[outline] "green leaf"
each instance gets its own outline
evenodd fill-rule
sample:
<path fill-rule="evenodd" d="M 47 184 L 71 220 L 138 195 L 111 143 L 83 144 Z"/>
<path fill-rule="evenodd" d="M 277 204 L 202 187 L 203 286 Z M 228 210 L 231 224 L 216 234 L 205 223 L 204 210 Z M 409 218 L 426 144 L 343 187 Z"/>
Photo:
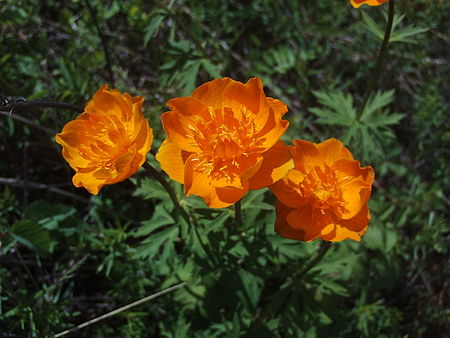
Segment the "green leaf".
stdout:
<path fill-rule="evenodd" d="M 153 12 L 151 18 L 148 25 L 144 28 L 145 35 L 144 36 L 144 47 L 146 47 L 149 42 L 154 35 L 156 34 L 159 28 L 165 17 L 165 13 L 161 10 L 160 10 Z"/>
<path fill-rule="evenodd" d="M 343 296 L 348 296 L 348 292 L 346 288 L 339 284 L 329 279 L 322 276 L 316 276 L 314 279 L 319 282 L 319 289 L 324 290 L 328 290 L 335 294 Z"/>
<path fill-rule="evenodd" d="M 153 257 L 157 254 L 161 246 L 166 242 L 173 242 L 178 234 L 178 229 L 175 227 L 170 227 L 158 232 L 151 235 L 145 240 L 142 243 L 136 250 L 134 257 L 138 258 Z"/>
<path fill-rule="evenodd" d="M 42 226 L 33 220 L 28 219 L 24 219 L 12 225 L 10 232 L 12 236 L 18 241 L 31 249 L 40 253 L 48 253 L 50 248 L 51 239 L 48 231 Z"/>
<path fill-rule="evenodd" d="M 240 297 L 247 309 L 250 314 L 255 313 L 260 295 L 262 290 L 261 287 L 262 282 L 261 279 L 247 271 L 241 270 L 239 273 L 239 277 L 242 287 L 237 292 L 238 297 Z"/>
<path fill-rule="evenodd" d="M 318 123 L 329 125 L 335 125 L 350 126 L 354 123 L 356 116 L 356 110 L 353 106 L 353 100 L 350 95 L 346 95 L 339 91 L 331 92 L 313 91 L 313 93 L 317 98 L 319 103 L 329 109 L 319 108 L 313 108 L 309 110 L 319 118 Z"/>
<path fill-rule="evenodd" d="M 363 26 L 371 32 L 376 36 L 381 39 L 385 38 L 384 37 L 384 29 L 380 28 L 377 24 L 366 12 L 362 11 Z"/>
<path fill-rule="evenodd" d="M 382 108 L 386 106 L 392 102 L 394 98 L 394 90 L 390 90 L 384 92 L 380 91 L 375 93 L 368 101 L 361 116 L 360 121 L 363 122 L 367 120 L 369 116 L 370 116 Z"/>
<path fill-rule="evenodd" d="M 164 226 L 176 224 L 173 218 L 167 211 L 163 204 L 159 204 L 155 209 L 155 211 L 151 219 L 146 221 L 142 221 L 142 226 L 132 232 L 129 233 L 129 236 L 134 237 L 140 237 L 149 235 L 154 231 Z"/>
<path fill-rule="evenodd" d="M 202 65 L 204 68 L 212 78 L 220 78 L 221 76 L 220 72 L 221 70 L 219 66 L 215 65 L 210 61 L 208 59 L 204 59 L 200 62 L 202 62 Z"/>
<path fill-rule="evenodd" d="M 196 86 L 196 82 L 201 63 L 201 61 L 196 60 L 194 61 L 188 61 L 184 70 L 183 76 L 182 76 L 179 84 L 182 89 L 182 95 L 186 96 L 191 94 L 195 88 Z"/>
<path fill-rule="evenodd" d="M 428 28 L 409 26 L 397 30 L 397 28 L 403 20 L 405 16 L 404 14 L 400 15 L 396 14 L 395 13 L 393 22 L 392 31 L 389 40 L 390 43 L 396 42 L 400 42 L 411 43 L 415 44 L 416 42 L 412 37 L 418 34 L 428 31 Z M 380 39 L 383 40 L 385 33 L 385 29 L 380 27 L 366 12 L 362 12 L 363 26 L 371 32 Z"/>
<path fill-rule="evenodd" d="M 75 214 L 76 210 L 72 207 L 66 205 L 46 202 L 41 200 L 33 203 L 26 208 L 24 214 L 24 219 L 28 219 L 33 220 L 37 222 L 43 226 L 48 230 L 53 230 L 58 228 L 59 224 L 70 217 Z"/>
<path fill-rule="evenodd" d="M 145 178 L 139 182 L 139 185 L 133 193 L 133 196 L 141 196 L 145 199 L 150 199 L 169 200 L 170 198 L 167 192 L 158 181 L 153 178 Z"/>
<path fill-rule="evenodd" d="M 398 236 L 394 230 L 379 226 L 380 225 L 373 225 L 369 227 L 367 232 L 363 239 L 367 247 L 373 249 L 377 249 L 383 252 L 388 252 L 392 250 L 395 246 L 398 240 Z"/>

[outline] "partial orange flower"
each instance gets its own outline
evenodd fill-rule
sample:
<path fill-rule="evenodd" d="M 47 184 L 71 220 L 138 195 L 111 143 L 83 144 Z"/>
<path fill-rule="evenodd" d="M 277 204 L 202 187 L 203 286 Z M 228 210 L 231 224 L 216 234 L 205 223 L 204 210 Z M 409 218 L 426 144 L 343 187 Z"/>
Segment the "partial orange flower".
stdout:
<path fill-rule="evenodd" d="M 277 216 L 275 226 L 275 230 L 283 237 L 305 241 L 310 241 L 319 238 L 329 241 L 340 241 L 346 239 L 352 239 L 358 241 L 365 234 L 370 218 L 370 213 L 366 204 L 370 197 L 374 174 L 371 166 L 360 168 L 360 163 L 354 159 L 350 151 L 338 140 L 333 138 L 317 144 L 301 140 L 294 140 L 294 146 L 288 146 L 295 164 L 294 168 L 288 172 L 287 176 L 270 187 L 278 199 L 276 210 Z"/>
<path fill-rule="evenodd" d="M 105 185 L 117 183 L 126 179 L 138 171 L 146 159 L 146 155 L 150 149 L 153 141 L 153 132 L 143 115 L 142 110 L 143 98 L 139 96 L 131 97 L 128 93 L 122 94 L 116 90 L 110 90 L 106 84 L 94 94 L 92 100 L 85 106 L 85 111 L 74 120 L 67 123 L 61 133 L 56 134 L 56 142 L 63 146 L 62 155 L 68 163 L 76 172 L 72 180 L 75 187 L 84 187 L 92 194 L 97 195 L 100 189 Z"/>
<path fill-rule="evenodd" d="M 185 194 L 201 196 L 208 205 L 213 208 L 226 207 L 238 201 L 251 189 L 259 189 L 272 184 L 286 175 L 287 171 L 294 166 L 286 146 L 279 139 L 288 126 L 288 121 L 280 119 L 287 111 L 287 106 L 279 100 L 264 96 L 261 79 L 252 78 L 245 84 L 226 77 L 208 82 L 197 88 L 190 97 L 182 97 L 169 100 L 167 104 L 171 110 L 162 115 L 162 122 L 167 135 L 156 156 L 163 170 L 174 180 L 184 185 Z"/>
<path fill-rule="evenodd" d="M 371 6 L 378 6 L 385 2 L 389 1 L 387 0 L 350 0 L 350 2 L 354 8 L 357 8 L 364 4 Z"/>

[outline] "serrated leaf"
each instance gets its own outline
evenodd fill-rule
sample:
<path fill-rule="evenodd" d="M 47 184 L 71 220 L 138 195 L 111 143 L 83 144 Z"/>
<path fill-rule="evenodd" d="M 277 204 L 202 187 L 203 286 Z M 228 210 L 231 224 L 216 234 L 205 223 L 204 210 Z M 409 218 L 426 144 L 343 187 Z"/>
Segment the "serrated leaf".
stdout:
<path fill-rule="evenodd" d="M 142 221 L 142 226 L 132 232 L 129 233 L 129 236 L 134 237 L 138 237 L 147 236 L 159 228 L 164 226 L 171 225 L 175 224 L 174 218 L 170 215 L 162 204 L 159 204 L 155 209 L 154 213 L 151 219 L 146 221 Z"/>
<path fill-rule="evenodd" d="M 144 241 L 142 243 L 136 250 L 133 256 L 137 258 L 154 257 L 158 252 L 160 248 L 166 241 L 171 242 L 177 237 L 178 231 L 177 227 L 170 227 L 158 232 L 151 235 Z"/>
<path fill-rule="evenodd" d="M 140 182 L 140 186 L 133 192 L 133 196 L 141 196 L 145 199 L 150 199 L 169 200 L 170 198 L 167 192 L 158 181 L 153 178 L 145 178 Z"/>
<path fill-rule="evenodd" d="M 362 13 L 363 25 L 366 28 L 376 36 L 381 39 L 385 38 L 384 37 L 384 29 L 380 28 L 376 23 L 367 13 L 363 11 Z"/>
<path fill-rule="evenodd" d="M 418 34 L 426 32 L 430 29 L 426 28 L 418 27 L 415 27 L 410 26 L 394 32 L 393 32 L 390 38 L 389 42 L 402 42 L 415 44 L 416 42 L 417 41 L 410 38 L 411 37 Z"/>
<path fill-rule="evenodd" d="M 219 215 L 211 221 L 209 226 L 206 227 L 205 231 L 205 235 L 206 235 L 210 232 L 216 230 L 221 227 L 223 227 L 226 221 L 230 219 L 231 219 L 232 215 L 231 213 L 226 212 L 222 213 L 219 213 Z"/>
<path fill-rule="evenodd" d="M 51 241 L 50 236 L 48 231 L 39 224 L 33 220 L 28 219 L 24 219 L 12 225 L 10 232 L 13 237 L 18 241 L 33 250 L 42 253 L 48 253 L 50 246 Z"/>
<path fill-rule="evenodd" d="M 378 92 L 374 94 L 368 101 L 361 116 L 360 121 L 363 122 L 367 120 L 370 116 L 382 108 L 386 106 L 392 102 L 394 98 L 394 90 L 388 90 L 390 91 Z"/>
<path fill-rule="evenodd" d="M 319 282 L 319 289 L 325 290 L 327 289 L 333 293 L 339 295 L 344 296 L 348 296 L 348 292 L 346 288 L 339 284 L 327 278 L 325 278 L 321 276 L 315 276 L 315 280 Z"/>
<path fill-rule="evenodd" d="M 52 230 L 57 229 L 60 223 L 75 214 L 76 210 L 72 207 L 66 205 L 54 203 L 50 203 L 43 201 L 38 201 L 31 204 L 25 209 L 24 214 L 24 219 L 28 219 L 33 220 L 44 226 L 48 230 Z"/>
<path fill-rule="evenodd" d="M 201 62 L 204 68 L 212 78 L 220 78 L 221 76 L 220 71 L 220 67 L 216 65 L 215 65 L 210 61 L 207 59 L 203 59 Z"/>
<path fill-rule="evenodd" d="M 195 88 L 196 86 L 196 82 L 201 63 L 202 62 L 197 60 L 193 61 L 192 60 L 187 62 L 184 71 L 180 81 L 180 86 L 182 89 L 182 95 L 186 96 L 191 94 Z"/>
<path fill-rule="evenodd" d="M 148 25 L 144 28 L 145 35 L 144 36 L 144 47 L 146 47 L 148 43 L 151 39 L 157 32 L 159 28 L 165 17 L 165 16 L 164 12 L 160 11 L 155 11 L 157 12 L 153 13 Z"/>
<path fill-rule="evenodd" d="M 368 230 L 364 238 L 365 245 L 369 248 L 379 250 L 386 253 L 392 250 L 395 246 L 398 240 L 398 236 L 394 230 L 383 228 L 377 225 L 372 225 Z"/>
<path fill-rule="evenodd" d="M 255 313 L 256 309 L 261 292 L 261 279 L 247 271 L 241 270 L 239 273 L 239 277 L 242 287 L 237 292 L 237 294 L 241 299 L 246 306 L 249 313 Z"/>
<path fill-rule="evenodd" d="M 328 93 L 320 91 L 314 91 L 313 93 L 316 97 L 321 105 L 322 105 L 329 109 L 319 108 L 313 108 L 309 110 L 319 118 L 318 123 L 332 125 L 340 125 L 349 127 L 355 122 L 356 110 L 353 105 L 353 100 L 350 95 L 346 95 L 339 91 L 331 92 Z"/>

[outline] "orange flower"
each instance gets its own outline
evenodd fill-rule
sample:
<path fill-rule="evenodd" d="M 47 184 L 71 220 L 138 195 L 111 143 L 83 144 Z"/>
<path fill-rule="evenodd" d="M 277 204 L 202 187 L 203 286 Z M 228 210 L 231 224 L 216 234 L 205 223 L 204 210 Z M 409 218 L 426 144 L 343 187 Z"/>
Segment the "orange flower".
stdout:
<path fill-rule="evenodd" d="M 156 157 L 164 171 L 174 180 L 184 185 L 185 192 L 188 196 L 192 194 L 201 196 L 209 206 L 215 208 L 226 207 L 238 201 L 251 189 L 259 189 L 272 184 L 284 176 L 293 164 L 286 146 L 279 139 L 288 126 L 288 121 L 280 120 L 287 110 L 287 106 L 279 100 L 264 96 L 261 79 L 255 78 L 251 79 L 245 84 L 226 77 L 205 83 L 194 91 L 190 97 L 182 97 L 169 100 L 167 104 L 172 110 L 162 114 L 162 121 L 167 137 L 161 146 Z"/>
<path fill-rule="evenodd" d="M 373 170 L 370 166 L 361 168 L 359 162 L 355 160 L 349 150 L 338 140 L 333 138 L 317 144 L 301 140 L 294 140 L 295 146 L 288 146 L 295 164 L 294 168 L 288 172 L 287 176 L 270 187 L 278 199 L 276 209 L 277 217 L 274 229 L 283 237 L 306 241 L 310 241 L 319 238 L 330 241 L 340 241 L 348 238 L 358 241 L 365 234 L 370 217 L 367 205 L 371 192 L 371 188 L 374 178 Z"/>
<path fill-rule="evenodd" d="M 387 0 L 350 0 L 350 2 L 354 8 L 357 8 L 364 4 L 371 6 L 378 6 L 385 2 L 389 1 Z"/>
<path fill-rule="evenodd" d="M 116 90 L 109 90 L 107 85 L 103 85 L 94 95 L 92 99 L 85 107 L 85 111 L 74 120 L 67 123 L 61 133 L 56 134 L 56 142 L 63 146 L 62 155 L 69 164 L 76 172 L 72 180 L 74 185 L 78 187 L 84 187 L 92 194 L 96 195 L 104 185 L 116 183 L 125 180 L 137 171 L 146 159 L 146 155 L 150 149 L 153 141 L 153 132 L 142 113 L 143 98 L 139 96 L 133 97 L 126 93 L 122 94 Z"/>

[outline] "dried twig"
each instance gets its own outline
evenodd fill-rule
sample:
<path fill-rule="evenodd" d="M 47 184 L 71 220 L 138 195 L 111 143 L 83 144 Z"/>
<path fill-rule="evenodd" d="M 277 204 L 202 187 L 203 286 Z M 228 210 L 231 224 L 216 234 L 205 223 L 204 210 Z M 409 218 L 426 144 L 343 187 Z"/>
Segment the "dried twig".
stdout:
<path fill-rule="evenodd" d="M 0 177 L 0 184 L 4 184 L 6 185 L 22 187 L 26 185 L 28 188 L 37 189 L 42 189 L 65 196 L 72 198 L 87 204 L 91 204 L 91 200 L 87 198 L 81 197 L 75 194 L 58 188 L 53 185 L 46 184 L 33 182 L 28 181 L 26 182 L 22 180 L 13 178 L 8 178 Z"/>
<path fill-rule="evenodd" d="M 57 108 L 66 109 L 78 112 L 82 112 L 84 109 L 82 106 L 61 102 L 45 100 L 21 100 L 19 101 L 8 102 L 7 104 L 0 105 L 0 111 L 7 112 L 10 114 L 14 111 L 20 110 L 24 110 L 42 108 Z"/>
<path fill-rule="evenodd" d="M 122 307 L 119 308 L 101 316 L 95 318 L 79 325 L 71 329 L 62 332 L 55 335 L 54 338 L 60 337 L 73 332 L 105 319 L 108 318 L 139 305 L 156 298 L 160 296 L 185 286 L 187 282 L 182 282 L 166 289 L 146 297 Z"/>

